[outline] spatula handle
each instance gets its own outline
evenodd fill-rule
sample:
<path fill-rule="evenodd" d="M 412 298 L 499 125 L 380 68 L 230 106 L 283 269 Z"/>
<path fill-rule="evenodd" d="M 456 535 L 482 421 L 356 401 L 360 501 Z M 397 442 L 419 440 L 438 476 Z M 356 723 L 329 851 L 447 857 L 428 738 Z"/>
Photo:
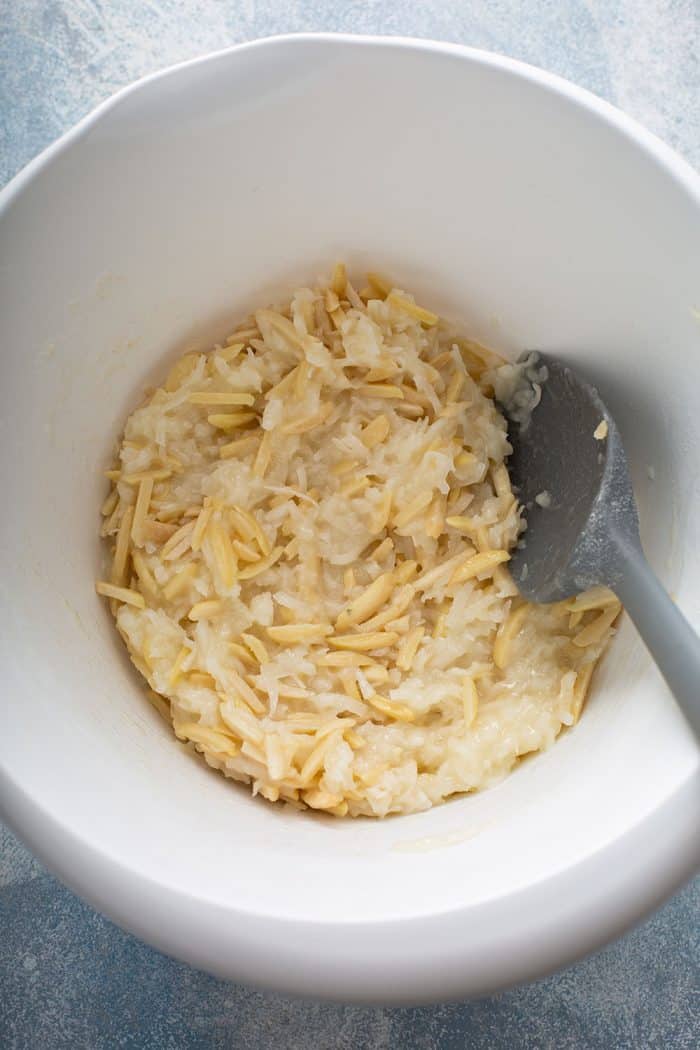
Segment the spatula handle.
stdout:
<path fill-rule="evenodd" d="M 700 742 L 700 639 L 665 590 L 651 569 L 640 547 L 623 541 L 617 544 L 619 556 L 619 576 L 615 583 L 614 589 L 637 628 L 642 638 Z"/>

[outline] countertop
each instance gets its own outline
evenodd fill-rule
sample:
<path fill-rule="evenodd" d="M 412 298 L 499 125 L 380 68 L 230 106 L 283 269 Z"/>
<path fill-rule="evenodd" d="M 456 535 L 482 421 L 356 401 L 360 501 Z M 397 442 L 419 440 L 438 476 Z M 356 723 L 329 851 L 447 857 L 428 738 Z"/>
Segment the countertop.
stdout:
<path fill-rule="evenodd" d="M 52 878 L 11 835 L 0 827 L 0 1046 L 8 1050 L 146 1047 L 158 1050 L 201 1048 L 359 1050 L 459 1048 L 562 1050 L 573 1048 L 690 1050 L 700 1043 L 700 879 L 689 885 L 641 927 L 589 959 L 549 979 L 476 1002 L 416 1009 L 361 1008 L 301 1001 L 227 984 L 160 955 L 100 917 Z M 0 185 L 112 91 L 153 70 L 236 42 L 284 32 L 328 31 L 409 35 L 449 40 L 507 54 L 560 74 L 612 101 L 667 141 L 696 166 L 700 166 L 700 9 L 694 0 L 484 0 L 289 0 L 122 0 L 6 0 L 0 7 Z"/>

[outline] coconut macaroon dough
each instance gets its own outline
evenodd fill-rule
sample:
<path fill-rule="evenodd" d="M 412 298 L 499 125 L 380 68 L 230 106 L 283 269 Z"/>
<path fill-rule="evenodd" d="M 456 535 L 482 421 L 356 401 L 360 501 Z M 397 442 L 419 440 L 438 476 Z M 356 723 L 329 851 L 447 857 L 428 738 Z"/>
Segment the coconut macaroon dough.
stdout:
<path fill-rule="evenodd" d="M 111 564 L 97 591 L 107 597 L 132 660 L 150 686 L 150 697 L 180 740 L 189 742 L 214 767 L 272 801 L 285 801 L 344 816 L 404 813 L 426 809 L 454 794 L 479 789 L 508 773 L 521 755 L 548 747 L 579 715 L 596 661 L 608 642 L 620 603 L 603 588 L 553 606 L 534 606 L 520 599 L 506 566 L 523 524 L 505 464 L 509 448 L 505 423 L 491 396 L 499 359 L 476 344 L 455 336 L 437 316 L 376 274 L 358 293 L 339 264 L 328 283 L 298 289 L 282 309 L 260 309 L 211 352 L 186 354 L 126 422 L 103 511 Z"/>

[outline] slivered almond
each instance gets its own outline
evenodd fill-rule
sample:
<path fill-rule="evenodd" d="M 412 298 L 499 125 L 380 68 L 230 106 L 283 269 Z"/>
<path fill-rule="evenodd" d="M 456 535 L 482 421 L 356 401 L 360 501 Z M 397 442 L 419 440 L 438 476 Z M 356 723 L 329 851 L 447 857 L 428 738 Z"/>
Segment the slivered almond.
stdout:
<path fill-rule="evenodd" d="M 126 581 L 126 570 L 129 554 L 129 544 L 134 512 L 134 505 L 126 507 L 118 530 L 111 572 L 111 583 L 122 586 Z"/>
<path fill-rule="evenodd" d="M 197 568 L 196 564 L 192 563 L 187 565 L 174 575 L 162 589 L 163 596 L 168 600 L 172 600 L 188 587 L 197 572 Z"/>
<path fill-rule="evenodd" d="M 386 298 L 394 287 L 390 280 L 376 272 L 367 272 L 367 279 L 372 291 L 380 298 Z"/>
<path fill-rule="evenodd" d="M 373 685 L 384 683 L 389 679 L 389 670 L 383 665 L 377 663 L 366 668 L 364 672 L 367 681 Z"/>
<path fill-rule="evenodd" d="M 142 535 L 143 539 L 156 543 L 163 543 L 170 539 L 178 529 L 178 525 L 163 522 L 153 519 L 146 519 L 142 527 Z"/>
<path fill-rule="evenodd" d="M 131 531 L 131 536 L 132 542 L 139 547 L 143 543 L 142 530 L 149 509 L 154 483 L 153 478 L 147 477 L 140 482 L 133 517 Z"/>
<path fill-rule="evenodd" d="M 345 292 L 347 283 L 347 274 L 345 265 L 341 262 L 337 262 L 334 267 L 331 279 L 330 286 L 332 290 L 339 298 L 343 296 Z"/>
<path fill-rule="evenodd" d="M 207 416 L 207 422 L 216 428 L 225 431 L 231 431 L 246 424 L 258 418 L 254 412 L 244 411 L 239 412 L 225 413 L 214 413 Z"/>
<path fill-rule="evenodd" d="M 479 552 L 487 552 L 491 550 L 491 545 L 489 535 L 489 530 L 487 526 L 482 526 L 476 529 L 476 542 Z"/>
<path fill-rule="evenodd" d="M 260 552 L 258 548 L 253 546 L 238 539 L 234 539 L 232 542 L 233 549 L 238 559 L 250 563 L 259 561 L 260 557 Z"/>
<path fill-rule="evenodd" d="M 408 672 L 411 668 L 417 651 L 421 641 L 425 633 L 425 627 L 419 626 L 410 631 L 401 641 L 398 649 L 397 666 L 402 670 Z"/>
<path fill-rule="evenodd" d="M 278 312 L 266 308 L 255 312 L 256 322 L 264 338 L 266 329 L 270 330 L 280 336 L 290 350 L 296 351 L 304 351 L 304 338 L 296 329 L 291 321 Z"/>
<path fill-rule="evenodd" d="M 210 547 L 223 587 L 228 590 L 232 587 L 235 582 L 237 574 L 237 564 L 230 537 L 228 533 L 221 523 L 217 521 L 210 521 L 207 532 L 207 541 Z"/>
<path fill-rule="evenodd" d="M 201 508 L 198 514 L 192 534 L 191 541 L 191 549 L 196 552 L 200 550 L 210 520 L 214 509 L 212 505 L 206 505 Z"/>
<path fill-rule="evenodd" d="M 336 476 L 340 476 L 353 470 L 359 465 L 359 461 L 354 459 L 343 459 L 334 465 L 331 469 L 330 473 Z"/>
<path fill-rule="evenodd" d="M 387 487 L 379 503 L 372 512 L 371 527 L 372 533 L 376 535 L 380 532 L 387 526 L 391 512 L 392 504 L 392 491 Z"/>
<path fill-rule="evenodd" d="M 298 642 L 308 642 L 322 639 L 333 632 L 330 625 L 306 623 L 291 623 L 291 624 L 267 627 L 266 630 L 271 639 L 281 645 L 292 644 Z"/>
<path fill-rule="evenodd" d="M 414 711 L 406 705 L 392 701 L 385 697 L 375 694 L 367 699 L 367 702 L 378 711 L 384 715 L 398 721 L 411 722 L 415 721 L 416 716 Z"/>
<path fill-rule="evenodd" d="M 364 667 L 379 666 L 373 658 L 366 655 L 367 654 L 345 651 L 340 651 L 336 652 L 330 652 L 316 658 L 316 662 L 317 666 L 326 667 Z"/>
<path fill-rule="evenodd" d="M 282 682 L 278 686 L 278 694 L 280 698 L 287 699 L 304 700 L 309 699 L 312 695 L 307 689 L 286 684 Z"/>
<path fill-rule="evenodd" d="M 359 394 L 366 397 L 374 397 L 378 398 L 403 400 L 405 395 L 402 388 L 393 384 L 381 383 L 361 385 L 358 389 Z"/>
<path fill-rule="evenodd" d="M 416 575 L 418 570 L 418 563 L 412 559 L 407 559 L 397 565 L 394 571 L 394 578 L 397 584 L 403 585 L 413 579 Z"/>
<path fill-rule="evenodd" d="M 375 632 L 329 636 L 327 640 L 328 644 L 338 649 L 354 651 L 369 651 L 391 646 L 398 640 L 399 636 L 396 632 Z"/>
<path fill-rule="evenodd" d="M 345 692 L 350 698 L 359 702 L 362 698 L 359 690 L 355 673 L 351 668 L 344 668 L 337 673 L 341 681 Z"/>
<path fill-rule="evenodd" d="M 395 407 L 395 411 L 404 416 L 414 419 L 419 419 L 425 414 L 425 410 L 422 406 L 404 401 Z"/>
<path fill-rule="evenodd" d="M 273 780 L 283 780 L 288 770 L 288 762 L 278 733 L 266 733 L 264 743 L 265 758 L 270 776 Z"/>
<path fill-rule="evenodd" d="M 254 658 L 248 649 L 243 645 L 236 642 L 229 642 L 228 644 L 231 652 L 247 667 L 252 669 L 256 669 L 256 663 Z"/>
<path fill-rule="evenodd" d="M 406 583 L 395 594 L 391 604 L 381 612 L 364 622 L 361 626 L 363 631 L 375 631 L 384 627 L 402 615 L 411 603 L 415 594 L 415 586 Z"/>
<path fill-rule="evenodd" d="M 266 708 L 253 689 L 235 669 L 229 668 L 227 672 L 228 680 L 230 684 L 235 690 L 240 698 L 254 714 L 260 715 L 265 713 Z"/>
<path fill-rule="evenodd" d="M 619 601 L 616 605 L 606 608 L 593 620 L 584 627 L 578 633 L 572 640 L 573 644 L 578 647 L 583 648 L 601 641 L 619 614 L 621 607 Z"/>
<path fill-rule="evenodd" d="M 385 602 L 391 594 L 394 588 L 394 579 L 392 573 L 384 573 L 379 576 L 358 596 L 352 602 L 337 618 L 336 627 L 341 630 L 353 625 L 357 625 L 370 618 Z"/>
<path fill-rule="evenodd" d="M 185 668 L 185 664 L 191 655 L 191 651 L 188 647 L 183 645 L 180 649 L 174 661 L 168 676 L 168 681 L 171 687 L 175 685 L 181 676 Z"/>
<path fill-rule="evenodd" d="M 372 553 L 372 560 L 374 561 L 381 562 L 393 552 L 394 548 L 392 537 L 385 537 Z"/>
<path fill-rule="evenodd" d="M 286 560 L 292 560 L 298 556 L 300 544 L 299 537 L 295 536 L 286 546 L 284 549 L 284 555 Z"/>
<path fill-rule="evenodd" d="M 251 579 L 261 574 L 269 569 L 281 558 L 284 551 L 284 547 L 276 547 L 266 556 L 257 561 L 238 571 L 238 580 L 245 580 Z"/>
<path fill-rule="evenodd" d="M 445 633 L 445 624 L 447 615 L 447 611 L 443 610 L 438 615 L 435 621 L 432 632 L 432 637 L 435 639 L 444 637 Z"/>
<path fill-rule="evenodd" d="M 394 515 L 393 524 L 395 528 L 401 528 L 419 516 L 427 507 L 432 502 L 433 494 L 433 490 L 421 492 L 416 496 L 397 513 Z"/>
<path fill-rule="evenodd" d="M 279 430 L 281 434 L 288 435 L 296 435 L 307 432 L 325 423 L 333 410 L 333 406 L 332 402 L 322 403 L 318 411 L 307 416 L 292 420 L 280 426 Z"/>
<path fill-rule="evenodd" d="M 187 678 L 188 682 L 199 687 L 207 688 L 212 690 L 216 689 L 216 680 L 212 675 L 206 672 L 198 671 L 188 671 Z"/>
<path fill-rule="evenodd" d="M 462 702 L 465 727 L 468 728 L 472 725 L 478 712 L 479 698 L 477 687 L 472 677 L 465 675 L 463 681 Z"/>
<path fill-rule="evenodd" d="M 257 446 L 258 440 L 257 435 L 251 434 L 251 435 L 234 440 L 219 447 L 219 458 L 226 459 L 243 455 Z"/>
<path fill-rule="evenodd" d="M 386 380 L 392 378 L 400 370 L 398 365 L 391 359 L 383 363 L 371 368 L 365 373 L 364 379 L 366 383 L 372 383 Z"/>
<path fill-rule="evenodd" d="M 130 605 L 141 609 L 145 608 L 145 600 L 143 595 L 138 591 L 128 588 L 115 585 L 105 581 L 98 581 L 95 586 L 96 591 L 99 595 L 113 599 L 121 603 Z"/>
<path fill-rule="evenodd" d="M 430 327 L 437 325 L 439 318 L 436 314 L 421 307 L 402 296 L 393 290 L 388 297 L 389 301 L 405 313 L 417 320 L 425 326 Z"/>
<path fill-rule="evenodd" d="M 567 608 L 573 613 L 583 613 L 595 609 L 602 609 L 618 605 L 619 600 L 612 590 L 602 586 L 596 586 L 578 595 L 567 604 Z"/>
<path fill-rule="evenodd" d="M 119 493 L 117 488 L 113 488 L 108 495 L 102 504 L 100 512 L 103 517 L 109 517 L 116 508 L 119 498 Z"/>
<path fill-rule="evenodd" d="M 445 522 L 445 499 L 441 496 L 436 496 L 426 516 L 424 528 L 426 533 L 430 538 L 437 539 L 441 536 L 444 530 Z"/>
<path fill-rule="evenodd" d="M 261 766 L 265 768 L 266 762 L 264 751 L 262 747 L 255 745 L 248 741 L 243 741 L 241 748 L 241 753 L 247 757 L 253 760 Z M 256 779 L 254 783 L 257 787 L 258 792 L 262 795 L 276 801 L 280 795 L 277 786 L 267 784 Z"/>
<path fill-rule="evenodd" d="M 438 419 L 451 419 L 460 416 L 469 406 L 468 402 L 461 401 L 448 404 L 439 412 Z"/>
<path fill-rule="evenodd" d="M 145 558 L 141 552 L 134 550 L 132 553 L 132 563 L 142 589 L 146 590 L 153 598 L 158 595 L 159 589 L 155 579 L 147 565 Z"/>
<path fill-rule="evenodd" d="M 467 376 L 460 372 L 455 372 L 451 378 L 445 393 L 445 399 L 448 404 L 453 403 L 457 401 L 464 385 Z"/>
<path fill-rule="evenodd" d="M 591 662 L 583 667 L 578 671 L 574 685 L 573 694 L 572 713 L 574 724 L 579 718 L 586 698 L 593 672 L 595 668 L 595 663 Z"/>
<path fill-rule="evenodd" d="M 222 347 L 218 347 L 214 353 L 214 356 L 219 358 L 229 364 L 238 357 L 245 347 L 245 343 L 241 341 L 237 341 L 236 336 L 229 336 L 226 341 L 226 346 Z"/>
<path fill-rule="evenodd" d="M 213 729 L 194 722 L 180 723 L 175 722 L 174 726 L 175 734 L 181 739 L 185 739 L 210 751 L 230 757 L 237 755 L 240 749 L 238 744 L 230 734 L 221 730 Z"/>
<path fill-rule="evenodd" d="M 347 729 L 344 735 L 344 738 L 347 742 L 355 751 L 365 746 L 366 742 L 363 737 L 352 729 Z"/>
<path fill-rule="evenodd" d="M 497 496 L 502 497 L 511 496 L 512 492 L 508 470 L 503 463 L 491 467 L 491 475 Z"/>
<path fill-rule="evenodd" d="M 334 314 L 340 310 L 340 301 L 338 295 L 334 292 L 332 288 L 326 290 L 324 297 L 324 305 L 327 312 L 333 321 L 334 318 Z"/>
<path fill-rule="evenodd" d="M 228 392 L 200 391 L 189 394 L 188 399 L 190 403 L 199 405 L 244 406 L 251 406 L 255 403 L 255 398 L 253 394 L 246 392 Z"/>
<path fill-rule="evenodd" d="M 531 608 L 530 604 L 524 603 L 511 611 L 497 633 L 493 650 L 493 661 L 500 671 L 508 665 L 512 644 L 520 631 Z"/>
<path fill-rule="evenodd" d="M 177 521 L 185 514 L 185 509 L 182 504 L 163 503 L 161 500 L 152 500 L 152 507 L 158 520 L 169 524 Z"/>
<path fill-rule="evenodd" d="M 250 323 L 240 327 L 233 333 L 227 337 L 226 341 L 227 345 L 235 344 L 237 341 L 241 341 L 245 344 L 251 340 L 260 337 L 260 332 L 256 324 L 252 323 L 252 318 Z"/>
<path fill-rule="evenodd" d="M 343 802 L 342 796 L 319 789 L 313 789 L 302 792 L 302 796 L 303 800 L 310 808 L 322 810 L 333 810 L 342 809 L 344 803 L 345 807 L 344 812 L 347 812 L 347 804 Z"/>
<path fill-rule="evenodd" d="M 227 700 L 220 705 L 219 711 L 222 719 L 233 732 L 243 740 L 247 740 L 255 746 L 260 747 L 264 746 L 264 734 L 257 721 L 249 710 L 231 700 Z"/>
<path fill-rule="evenodd" d="M 455 555 L 420 575 L 415 582 L 416 589 L 423 591 L 428 589 L 435 583 L 443 577 L 447 577 L 466 561 L 473 556 L 474 551 L 473 547 L 467 547 L 467 549 L 459 554 Z"/>
<path fill-rule="evenodd" d="M 365 476 L 353 478 L 340 487 L 340 495 L 348 499 L 357 494 L 365 490 L 370 484 L 369 478 Z"/>
<path fill-rule="evenodd" d="M 473 517 L 466 516 L 448 516 L 446 519 L 446 524 L 457 531 L 469 534 L 475 532 L 477 525 Z"/>
<path fill-rule="evenodd" d="M 242 534 L 242 538 L 247 541 L 255 539 L 263 555 L 267 556 L 271 553 L 272 547 L 267 537 L 259 523 L 252 513 L 239 506 L 234 506 L 229 509 L 232 516 L 237 530 Z"/>
<path fill-rule="evenodd" d="M 163 468 L 155 468 L 150 470 L 146 470 L 124 474 L 121 479 L 125 483 L 135 485 L 139 485 L 144 481 L 148 479 L 154 482 L 164 481 L 172 476 L 172 470 Z"/>
<path fill-rule="evenodd" d="M 504 550 L 484 550 L 470 558 L 455 570 L 449 581 L 451 585 L 464 582 L 469 579 L 491 572 L 494 568 L 510 559 L 510 554 Z"/>
<path fill-rule="evenodd" d="M 174 532 L 161 549 L 161 559 L 166 561 L 176 559 L 185 550 L 189 548 L 195 525 L 195 521 L 189 521 Z"/>
<path fill-rule="evenodd" d="M 118 489 L 115 487 L 110 495 L 114 495 L 114 500 L 112 503 L 112 509 L 107 514 L 100 530 L 100 534 L 103 538 L 107 536 L 112 535 L 118 530 L 118 521 L 120 521 L 123 511 L 123 506 L 120 498 Z"/>
<path fill-rule="evenodd" d="M 253 475 L 260 478 L 264 477 L 269 466 L 272 454 L 272 434 L 267 430 L 263 435 L 253 463 Z"/>
<path fill-rule="evenodd" d="M 296 379 L 300 369 L 300 365 L 297 365 L 289 371 L 274 385 L 269 388 L 264 395 L 265 400 L 269 400 L 273 399 L 282 400 L 291 392 L 296 383 Z"/>
<path fill-rule="evenodd" d="M 316 775 L 320 770 L 323 765 L 326 755 L 338 741 L 342 736 L 342 730 L 335 730 L 325 736 L 315 745 L 305 761 L 300 771 L 300 779 L 303 784 L 308 784 Z"/>
<path fill-rule="evenodd" d="M 193 621 L 207 620 L 212 618 L 220 613 L 224 606 L 224 601 L 217 599 L 210 599 L 195 603 L 190 609 L 188 614 L 188 618 Z"/>
<path fill-rule="evenodd" d="M 307 360 L 303 360 L 294 370 L 295 374 L 293 388 L 294 395 L 297 400 L 301 399 L 305 391 L 309 377 L 311 373 L 311 365 Z"/>
<path fill-rule="evenodd" d="M 197 353 L 190 353 L 185 355 L 173 365 L 169 372 L 164 385 L 166 391 L 171 393 L 177 391 L 194 370 L 197 364 L 200 355 Z"/>

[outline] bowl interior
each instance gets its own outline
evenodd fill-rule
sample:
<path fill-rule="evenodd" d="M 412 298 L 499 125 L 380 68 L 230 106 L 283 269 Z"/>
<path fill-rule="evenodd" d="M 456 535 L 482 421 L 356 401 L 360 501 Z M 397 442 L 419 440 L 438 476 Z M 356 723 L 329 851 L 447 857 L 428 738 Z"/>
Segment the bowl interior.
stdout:
<path fill-rule="evenodd" d="M 497 63 L 456 52 L 344 41 L 299 39 L 250 47 L 177 70 L 122 96 L 5 199 L 2 227 L 4 345 L 0 389 L 0 475 L 8 501 L 0 528 L 0 592 L 9 611 L 0 645 L 6 677 L 0 758 L 9 777 L 53 819 L 125 867 L 195 897 L 264 915 L 349 921 L 443 912 L 507 895 L 588 858 L 653 811 L 691 776 L 698 763 L 696 745 L 628 622 L 604 662 L 581 724 L 494 789 L 416 816 L 378 821 L 341 822 L 269 806 L 206 768 L 176 742 L 147 703 L 93 582 L 99 570 L 98 515 L 111 448 L 128 411 L 177 352 L 222 338 L 240 315 L 320 273 L 342 256 L 354 272 L 379 268 L 485 343 L 508 354 L 531 347 L 566 355 L 597 381 L 619 421 L 632 465 L 648 554 L 683 608 L 698 623 L 697 465 L 698 285 L 693 259 L 700 234 L 699 203 L 639 142 L 572 97 Z"/>

